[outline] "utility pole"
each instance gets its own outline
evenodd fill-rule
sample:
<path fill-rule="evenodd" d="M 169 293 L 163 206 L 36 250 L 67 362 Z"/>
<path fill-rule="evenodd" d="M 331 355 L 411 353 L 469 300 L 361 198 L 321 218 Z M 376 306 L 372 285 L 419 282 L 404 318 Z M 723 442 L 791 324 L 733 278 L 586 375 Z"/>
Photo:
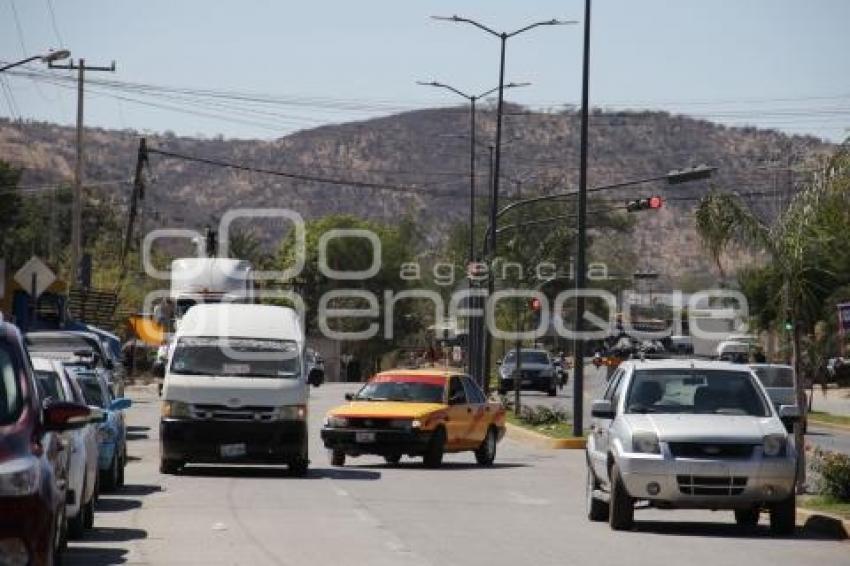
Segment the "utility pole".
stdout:
<path fill-rule="evenodd" d="M 110 67 L 87 66 L 82 57 L 76 65 L 72 59 L 67 65 L 54 65 L 51 61 L 49 69 L 78 70 L 77 101 L 76 148 L 76 158 L 72 207 L 71 261 L 71 285 L 77 285 L 79 281 L 79 268 L 82 255 L 82 190 L 84 179 L 84 85 L 86 71 L 104 71 L 113 72 L 117 69 L 114 60 Z"/>

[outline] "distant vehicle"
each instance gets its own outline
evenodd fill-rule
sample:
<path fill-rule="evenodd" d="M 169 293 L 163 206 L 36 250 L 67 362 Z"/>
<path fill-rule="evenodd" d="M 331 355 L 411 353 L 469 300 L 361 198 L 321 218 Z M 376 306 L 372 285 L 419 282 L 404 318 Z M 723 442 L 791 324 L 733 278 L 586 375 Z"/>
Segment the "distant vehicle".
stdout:
<path fill-rule="evenodd" d="M 840 386 L 846 386 L 850 385 L 850 364 L 846 359 L 839 357 L 835 357 L 828 360 L 826 369 L 828 381 L 835 382 Z"/>
<path fill-rule="evenodd" d="M 287 464 L 294 475 L 304 476 L 308 471 L 307 388 L 304 358 L 305 338 L 298 315 L 293 309 L 266 305 L 221 303 L 195 306 L 186 313 L 174 337 L 167 361 L 162 393 L 163 400 L 160 427 L 160 469 L 162 473 L 178 473 L 186 463 L 210 463 L 214 462 Z"/>
<path fill-rule="evenodd" d="M 772 532 L 783 535 L 794 533 L 796 511 L 795 486 L 797 463 L 797 452 L 793 435 L 788 434 L 779 417 L 791 419 L 799 415 L 797 406 L 783 404 L 777 413 L 750 367 L 730 363 L 692 360 L 667 360 L 663 361 L 626 361 L 615 371 L 601 399 L 593 402 L 591 434 L 587 443 L 587 510 L 589 519 L 595 521 L 608 520 L 614 530 L 631 529 L 636 502 L 663 509 L 733 509 L 738 525 L 756 526 L 761 510 L 768 509 Z"/>
<path fill-rule="evenodd" d="M 669 338 L 670 347 L 669 349 L 674 353 L 685 355 L 694 353 L 694 347 L 692 338 L 690 336 L 682 335 L 674 335 Z"/>
<path fill-rule="evenodd" d="M 26 341 L 29 352 L 39 357 L 58 359 L 64 363 L 66 367 L 79 367 L 95 370 L 101 373 L 107 381 L 114 396 L 119 397 L 123 396 L 124 388 L 124 369 L 119 363 L 117 367 L 98 334 L 90 332 L 76 331 L 37 331 L 26 333 Z"/>
<path fill-rule="evenodd" d="M 747 363 L 749 360 L 749 354 L 752 349 L 752 345 L 745 342 L 730 340 L 724 340 L 717 345 L 716 356 L 718 360 L 723 361 L 737 363 Z"/>
<path fill-rule="evenodd" d="M 60 551 L 65 541 L 68 451 L 62 448 L 61 433 L 88 425 L 93 416 L 89 408 L 81 404 L 64 401 L 48 401 L 37 386 L 21 335 L 15 327 L 0 320 L 0 441 L 0 555 L 6 564 L 26 564 L 38 566 L 58 563 Z"/>
<path fill-rule="evenodd" d="M 175 303 L 175 318 L 179 319 L 194 305 L 226 302 L 233 303 L 242 302 L 249 303 L 254 301 L 254 292 L 253 269 L 251 263 L 245 260 L 213 257 L 214 258 L 182 258 L 173 260 L 171 266 L 171 282 L 170 297 Z"/>
<path fill-rule="evenodd" d="M 99 448 L 98 462 L 100 473 L 100 486 L 103 491 L 112 491 L 124 485 L 125 469 L 127 462 L 127 430 L 124 413 L 131 405 L 131 400 L 126 398 L 114 398 L 102 374 L 95 371 L 72 367 L 71 374 L 79 386 L 88 405 L 104 410 L 107 416 L 99 424 L 97 433 Z"/>
<path fill-rule="evenodd" d="M 547 351 L 535 349 L 520 349 L 520 390 L 532 390 L 545 392 L 550 396 L 556 396 L 558 383 L 555 367 Z M 514 382 L 517 370 L 516 350 L 509 350 L 500 362 L 498 391 L 500 395 L 504 395 L 515 388 Z"/>
<path fill-rule="evenodd" d="M 331 451 L 331 465 L 343 467 L 347 456 L 354 457 L 367 454 L 382 455 L 388 464 L 397 464 L 403 456 L 422 457 L 427 467 L 440 467 L 445 452 L 473 451 L 479 465 L 490 466 L 496 457 L 496 445 L 505 433 L 505 410 L 498 403 L 489 403 L 477 384 L 467 376 L 450 369 L 429 368 L 391 370 L 379 373 L 371 379 L 355 394 L 345 396 L 349 403 L 333 409 L 327 414 L 321 434 L 325 447 Z"/>
<path fill-rule="evenodd" d="M 68 444 L 70 454 L 66 511 L 70 537 L 80 538 L 85 530 L 93 527 L 94 517 L 94 506 L 97 495 L 98 473 L 98 457 L 99 451 L 97 435 L 98 422 L 92 421 L 84 427 L 63 433 Z M 60 361 L 34 357 L 31 361 L 38 386 L 44 397 L 60 401 L 68 401 L 84 405 L 86 401 L 75 380 L 70 377 Z M 106 416 L 99 408 L 90 407 L 93 419 L 101 419 Z"/>
<path fill-rule="evenodd" d="M 772 403 L 777 410 L 783 405 L 791 405 L 798 406 L 795 387 L 796 381 L 793 366 L 780 364 L 751 364 L 750 366 L 767 392 Z M 806 406 L 799 409 L 804 432 L 806 428 Z M 793 420 L 784 421 L 783 421 L 790 433 L 793 429 Z"/>

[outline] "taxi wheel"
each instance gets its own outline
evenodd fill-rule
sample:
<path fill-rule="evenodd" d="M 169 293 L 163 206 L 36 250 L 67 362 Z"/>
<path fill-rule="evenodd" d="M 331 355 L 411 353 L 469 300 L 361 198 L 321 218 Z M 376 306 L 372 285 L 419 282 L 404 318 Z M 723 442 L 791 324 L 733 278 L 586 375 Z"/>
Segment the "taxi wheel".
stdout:
<path fill-rule="evenodd" d="M 611 470 L 611 490 L 609 508 L 609 524 L 613 530 L 629 530 L 633 527 L 634 513 L 634 502 L 627 492 L 620 476 L 617 464 L 614 464 Z"/>
<path fill-rule="evenodd" d="M 426 467 L 431 468 L 439 468 L 442 463 L 446 440 L 446 434 L 445 429 L 441 427 L 435 431 L 423 460 Z"/>
<path fill-rule="evenodd" d="M 344 452 L 340 450 L 332 450 L 330 460 L 331 465 L 337 467 L 341 467 L 345 465 L 346 456 Z"/>
<path fill-rule="evenodd" d="M 401 454 L 392 454 L 388 455 L 385 455 L 384 458 L 387 464 L 395 466 L 396 465 L 398 465 L 401 460 L 402 456 Z"/>
<path fill-rule="evenodd" d="M 497 437 L 493 428 L 491 426 L 488 430 L 484 440 L 479 448 L 475 452 L 475 457 L 478 464 L 484 466 L 489 466 L 493 464 L 496 455 Z"/>

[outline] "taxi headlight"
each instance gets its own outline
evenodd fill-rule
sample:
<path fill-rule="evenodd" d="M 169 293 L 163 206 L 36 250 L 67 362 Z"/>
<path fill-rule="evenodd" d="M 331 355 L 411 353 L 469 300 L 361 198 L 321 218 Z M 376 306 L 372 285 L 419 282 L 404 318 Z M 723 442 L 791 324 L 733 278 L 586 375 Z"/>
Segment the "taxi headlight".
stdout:
<path fill-rule="evenodd" d="M 660 446 L 657 434 L 653 432 L 636 432 L 632 438 L 632 449 L 634 453 L 656 454 L 660 454 Z"/>
<path fill-rule="evenodd" d="M 767 457 L 775 457 L 784 456 L 786 447 L 786 437 L 783 435 L 766 435 L 763 440 L 763 454 Z"/>
<path fill-rule="evenodd" d="M 304 420 L 307 415 L 307 409 L 305 405 L 289 405 L 287 406 L 282 406 L 277 409 L 277 418 L 280 420 Z"/>
<path fill-rule="evenodd" d="M 162 403 L 161 416 L 164 418 L 188 418 L 191 416 L 190 411 L 190 405 L 187 403 L 179 401 L 165 401 Z"/>
<path fill-rule="evenodd" d="M 325 427 L 336 428 L 344 428 L 348 426 L 349 422 L 347 418 L 343 417 L 335 416 L 332 415 L 325 418 Z"/>
<path fill-rule="evenodd" d="M 40 469 L 38 462 L 35 458 L 17 458 L 4 463 L 0 465 L 0 496 L 13 497 L 26 496 L 35 493 L 38 489 L 41 478 Z"/>

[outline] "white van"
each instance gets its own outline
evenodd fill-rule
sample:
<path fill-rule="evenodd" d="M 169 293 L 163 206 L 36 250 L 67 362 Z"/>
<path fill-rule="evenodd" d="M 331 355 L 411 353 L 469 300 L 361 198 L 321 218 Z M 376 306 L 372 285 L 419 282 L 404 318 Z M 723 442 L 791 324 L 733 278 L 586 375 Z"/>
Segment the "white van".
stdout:
<path fill-rule="evenodd" d="M 308 464 L 307 418 L 307 390 L 304 335 L 297 313 L 289 308 L 265 305 L 221 303 L 196 305 L 186 313 L 170 347 L 166 363 L 160 429 L 161 458 L 160 469 L 162 473 L 178 473 L 185 463 L 262 463 L 287 464 L 294 475 L 306 475 Z"/>

